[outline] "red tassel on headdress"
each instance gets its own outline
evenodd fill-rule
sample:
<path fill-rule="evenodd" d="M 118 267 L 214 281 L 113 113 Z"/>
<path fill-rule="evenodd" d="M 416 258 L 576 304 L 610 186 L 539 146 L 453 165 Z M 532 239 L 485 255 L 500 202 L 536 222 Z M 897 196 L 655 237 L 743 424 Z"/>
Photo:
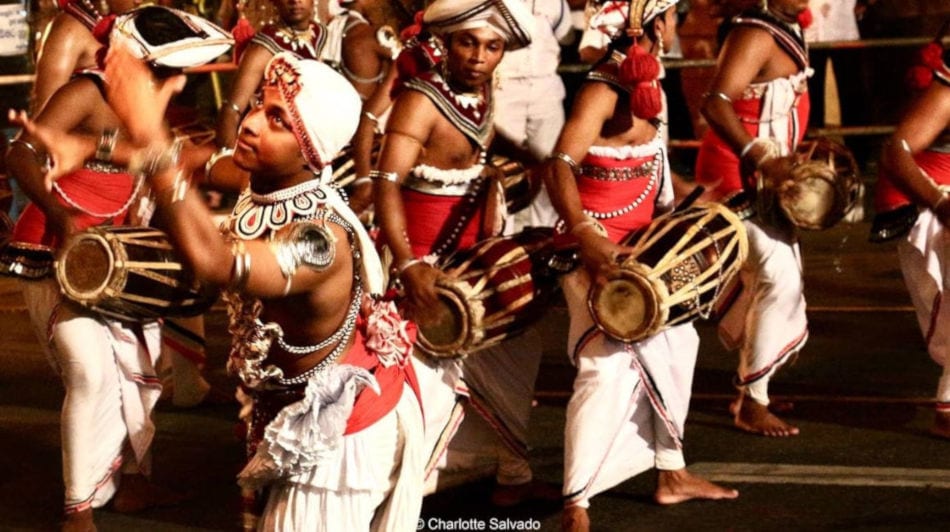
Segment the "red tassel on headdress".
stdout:
<path fill-rule="evenodd" d="M 913 65 L 908 71 L 906 77 L 906 83 L 911 89 L 920 91 L 928 88 L 934 79 L 933 69 L 920 65 Z"/>
<path fill-rule="evenodd" d="M 255 30 L 248 20 L 241 14 L 236 24 L 231 30 L 231 34 L 235 41 L 234 48 L 234 62 L 238 63 L 245 49 L 255 34 Z"/>
<path fill-rule="evenodd" d="M 395 61 L 398 77 L 393 86 L 390 96 L 394 99 L 401 90 L 404 83 L 411 78 L 434 68 L 444 60 L 444 53 L 436 37 L 431 37 L 420 41 L 417 36 L 408 41 Z"/>
<path fill-rule="evenodd" d="M 916 62 L 931 69 L 938 69 L 942 66 L 944 50 L 940 44 L 936 42 L 931 42 L 920 49 L 917 53 Z"/>
<path fill-rule="evenodd" d="M 630 89 L 630 103 L 631 111 L 636 117 L 647 120 L 652 119 L 659 115 L 662 110 L 662 93 L 658 81 L 660 70 L 659 61 L 642 47 L 635 43 L 627 50 L 627 56 L 619 68 L 619 80 Z"/>
<path fill-rule="evenodd" d="M 114 26 L 116 18 L 116 14 L 111 14 L 107 16 L 100 18 L 92 30 L 92 33 L 95 39 L 102 44 L 108 45 L 109 41 L 109 36 Z"/>
<path fill-rule="evenodd" d="M 423 21 L 424 11 L 420 10 L 415 13 L 413 23 L 402 30 L 400 34 L 401 40 L 405 42 L 421 33 L 423 26 Z"/>
<path fill-rule="evenodd" d="M 810 8 L 806 8 L 797 15 L 797 21 L 801 28 L 806 29 L 810 27 L 814 21 L 814 17 L 812 12 Z"/>
<path fill-rule="evenodd" d="M 57 5 L 61 11 L 64 8 L 75 0 L 57 0 Z"/>

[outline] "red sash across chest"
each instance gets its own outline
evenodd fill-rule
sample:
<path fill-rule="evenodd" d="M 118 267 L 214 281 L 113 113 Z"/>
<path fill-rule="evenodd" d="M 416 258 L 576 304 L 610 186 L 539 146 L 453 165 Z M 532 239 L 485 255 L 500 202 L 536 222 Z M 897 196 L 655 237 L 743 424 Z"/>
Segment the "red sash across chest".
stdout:
<path fill-rule="evenodd" d="M 125 173 L 105 173 L 83 168 L 59 179 L 56 183 L 65 194 L 89 213 L 79 214 L 76 219 L 77 227 L 80 230 L 99 225 L 120 225 L 126 222 L 128 213 L 127 209 L 110 218 L 98 217 L 91 214 L 112 214 L 125 205 L 133 191 L 134 177 Z M 48 226 L 46 214 L 32 202 L 26 208 L 18 219 L 12 237 L 13 241 L 47 246 L 55 248 L 59 245 Z M 60 195 L 58 201 L 64 205 L 69 205 Z"/>
<path fill-rule="evenodd" d="M 608 213 L 624 209 L 634 203 L 650 185 L 650 175 L 621 181 L 597 179 L 578 174 L 576 181 L 583 208 L 598 213 Z M 600 220 L 608 232 L 608 236 L 612 242 L 618 243 L 631 232 L 648 224 L 653 216 L 656 196 L 661 185 L 662 169 L 655 168 L 651 171 L 655 176 L 651 191 L 642 199 L 636 207 L 620 215 Z M 609 170 L 626 168 L 635 169 L 654 161 L 654 156 L 620 160 L 604 157 L 589 155 L 581 162 L 581 168 L 592 166 Z"/>

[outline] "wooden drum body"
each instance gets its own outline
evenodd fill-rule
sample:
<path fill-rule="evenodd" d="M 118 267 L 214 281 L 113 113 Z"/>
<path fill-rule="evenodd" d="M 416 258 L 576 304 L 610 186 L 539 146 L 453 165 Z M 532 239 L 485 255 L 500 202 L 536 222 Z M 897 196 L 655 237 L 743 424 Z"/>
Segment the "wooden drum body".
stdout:
<path fill-rule="evenodd" d="M 496 344 L 523 331 L 526 327 L 540 318 L 558 287 L 559 264 L 569 265 L 570 260 L 559 261 L 554 244 L 553 229 L 533 229 L 508 237 L 498 237 L 485 240 L 468 249 L 455 253 L 438 265 L 452 277 L 438 283 L 442 319 L 435 323 L 420 325 L 418 343 L 422 352 L 438 358 L 453 358 L 466 355 Z M 564 253 L 573 255 L 573 251 L 565 249 Z"/>
<path fill-rule="evenodd" d="M 623 258 L 619 268 L 610 274 L 603 285 L 593 286 L 588 297 L 588 304 L 595 324 L 610 337 L 625 342 L 639 341 L 670 327 L 700 318 L 707 318 L 723 290 L 738 273 L 748 254 L 747 235 L 740 219 L 727 208 L 718 203 L 692 207 L 656 218 L 645 230 L 630 235 L 625 243 L 635 248 L 631 254 Z"/>
<path fill-rule="evenodd" d="M 123 320 L 137 321 L 169 316 L 190 316 L 200 314 L 212 305 L 218 295 L 203 288 L 192 280 L 165 234 L 161 230 L 145 227 L 120 226 L 116 227 L 94 227 L 70 237 L 62 247 L 55 263 L 56 277 L 66 298 L 94 311 Z"/>
<path fill-rule="evenodd" d="M 858 201 L 861 185 L 856 161 L 848 149 L 841 144 L 825 139 L 802 142 L 797 150 L 789 174 L 778 179 L 763 178 L 758 193 L 759 211 L 769 222 L 778 225 L 790 223 L 796 227 L 809 230 L 818 230 L 832 227 L 845 217 Z"/>

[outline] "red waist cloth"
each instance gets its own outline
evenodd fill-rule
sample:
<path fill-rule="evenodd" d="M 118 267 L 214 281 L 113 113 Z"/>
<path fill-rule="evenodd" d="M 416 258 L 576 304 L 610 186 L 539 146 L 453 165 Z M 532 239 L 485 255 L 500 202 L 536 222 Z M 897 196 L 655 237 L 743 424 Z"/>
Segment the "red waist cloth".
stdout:
<path fill-rule="evenodd" d="M 612 181 L 597 179 L 579 175 L 576 180 L 583 209 L 599 213 L 606 213 L 627 208 L 643 194 L 650 182 L 649 175 L 623 181 Z M 609 239 L 615 243 L 619 243 L 631 232 L 648 224 L 653 218 L 656 196 L 662 185 L 663 167 L 652 169 L 655 181 L 651 190 L 636 207 L 621 215 L 599 220 L 607 230 Z M 655 157 L 651 156 L 621 160 L 599 156 L 587 155 L 580 166 L 588 165 L 604 168 L 636 168 L 654 161 Z M 659 164 L 666 164 L 662 159 Z"/>
<path fill-rule="evenodd" d="M 422 404 L 417 377 L 410 362 L 403 365 L 396 364 L 386 367 L 381 364 L 378 357 L 367 349 L 365 339 L 358 326 L 356 333 L 356 341 L 340 363 L 352 365 L 366 369 L 374 375 L 380 387 L 381 392 L 378 396 L 373 389 L 364 388 L 357 397 L 353 410 L 347 422 L 345 434 L 353 434 L 371 426 L 393 410 L 401 397 L 404 383 L 408 383 L 416 395 L 420 405 Z"/>
<path fill-rule="evenodd" d="M 744 188 L 739 169 L 739 157 L 732 149 L 712 128 L 708 128 L 703 136 L 696 163 L 696 183 L 717 191 L 717 196 L 721 197 Z M 747 132 L 754 137 L 758 134 L 759 126 L 758 122 L 762 103 L 761 99 L 745 99 L 733 102 L 733 107 Z M 804 137 L 810 108 L 810 100 L 807 92 L 799 96 L 795 109 L 799 125 L 795 142 L 796 147 Z M 791 139 L 793 123 L 789 121 L 789 135 Z"/>
<path fill-rule="evenodd" d="M 106 214 L 115 212 L 127 202 L 133 191 L 134 178 L 126 173 L 104 173 L 84 168 L 60 178 L 55 182 L 69 198 L 89 212 L 96 214 Z M 46 214 L 34 204 L 30 203 L 19 217 L 13 232 L 12 241 L 42 245 L 55 248 L 59 245 L 47 224 Z M 98 217 L 83 213 L 76 216 L 77 229 L 81 230 L 98 225 L 121 225 L 126 222 L 128 213 L 126 210 L 111 218 Z M 69 206 L 59 193 L 53 191 L 61 205 Z"/>
<path fill-rule="evenodd" d="M 460 212 L 473 211 L 471 215 L 460 231 L 460 235 L 455 249 L 464 249 L 478 243 L 483 214 L 482 201 L 473 210 L 468 202 L 471 196 L 444 196 L 424 193 L 406 188 L 401 190 L 406 216 L 407 234 L 414 255 L 420 257 L 431 254 L 442 242 L 441 236 L 453 231 L 458 224 Z"/>
<path fill-rule="evenodd" d="M 887 170 L 881 169 L 875 193 L 875 212 L 886 212 L 911 203 L 911 199 L 903 193 Z M 931 151 L 923 151 L 914 156 L 915 163 L 939 185 L 950 185 L 950 154 Z"/>

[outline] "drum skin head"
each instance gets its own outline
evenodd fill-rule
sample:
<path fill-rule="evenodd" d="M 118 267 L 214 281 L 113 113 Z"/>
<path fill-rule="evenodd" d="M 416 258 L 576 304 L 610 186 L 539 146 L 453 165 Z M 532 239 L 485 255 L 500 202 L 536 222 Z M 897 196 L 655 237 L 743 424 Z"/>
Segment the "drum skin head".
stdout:
<path fill-rule="evenodd" d="M 102 299 L 111 279 L 115 260 L 112 248 L 102 236 L 96 233 L 83 233 L 67 242 L 63 247 L 63 251 L 60 256 L 60 264 L 57 270 L 57 275 L 61 288 L 67 296 L 79 302 L 94 303 Z"/>
<path fill-rule="evenodd" d="M 797 227 L 806 228 L 823 228 L 833 226 L 840 218 L 835 211 L 837 205 L 835 187 L 831 177 L 826 177 L 827 170 L 812 163 L 805 163 L 796 168 L 803 176 L 795 180 L 786 181 L 780 193 L 780 205 L 785 214 Z"/>
<path fill-rule="evenodd" d="M 481 340 L 480 325 L 485 310 L 481 302 L 473 299 L 465 289 L 466 284 L 448 282 L 438 284 L 436 288 L 439 293 L 440 309 L 438 313 L 440 318 L 436 323 L 418 324 L 418 345 L 423 352 L 437 358 L 456 358 L 467 355 L 466 347 L 471 346 Z"/>
<path fill-rule="evenodd" d="M 653 283 L 644 275 L 639 274 L 635 267 L 619 270 L 610 276 L 603 286 L 592 287 L 588 302 L 595 324 L 610 337 L 625 342 L 635 342 L 656 333 L 665 320 L 660 303 L 660 298 Z"/>

